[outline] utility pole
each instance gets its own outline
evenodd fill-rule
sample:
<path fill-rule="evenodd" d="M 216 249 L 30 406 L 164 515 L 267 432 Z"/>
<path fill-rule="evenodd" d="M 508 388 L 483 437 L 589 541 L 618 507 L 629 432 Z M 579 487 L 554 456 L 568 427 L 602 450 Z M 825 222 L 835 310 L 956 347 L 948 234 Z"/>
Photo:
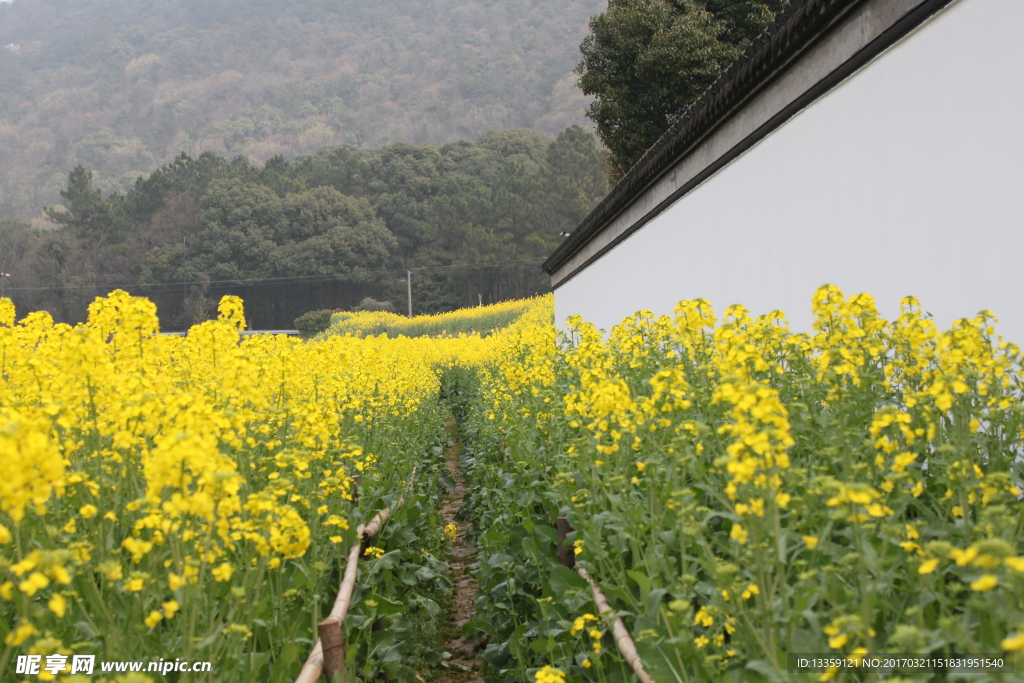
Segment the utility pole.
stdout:
<path fill-rule="evenodd" d="M 187 236 L 183 236 L 183 241 L 183 309 L 187 298 Z"/>
<path fill-rule="evenodd" d="M 478 293 L 478 306 L 481 307 L 482 307 L 482 294 L 480 293 Z"/>
<path fill-rule="evenodd" d="M 0 298 L 5 298 L 5 287 L 6 279 L 10 277 L 10 274 L 0 272 Z"/>
<path fill-rule="evenodd" d="M 407 270 L 407 282 L 408 304 L 408 314 L 409 318 L 413 318 L 412 307 L 411 278 L 411 270 Z"/>

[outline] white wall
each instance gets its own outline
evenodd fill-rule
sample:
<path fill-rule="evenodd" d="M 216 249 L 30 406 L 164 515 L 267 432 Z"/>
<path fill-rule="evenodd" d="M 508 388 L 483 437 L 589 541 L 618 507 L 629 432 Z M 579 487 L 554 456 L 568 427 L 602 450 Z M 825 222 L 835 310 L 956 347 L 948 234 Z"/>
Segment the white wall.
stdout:
<path fill-rule="evenodd" d="M 719 315 L 729 304 L 742 303 L 756 315 L 775 309 L 786 310 L 792 330 L 811 330 L 810 298 L 818 285 L 833 282 L 847 294 L 871 292 L 885 318 L 896 317 L 900 298 L 915 294 L 942 328 L 985 307 L 997 313 L 1004 337 L 1024 345 L 1024 52 L 1019 44 L 1024 12 L 1023 0 L 959 0 L 847 80 L 555 291 L 557 321 L 576 312 L 605 330 L 640 308 L 670 314 L 679 299 L 704 297 Z"/>

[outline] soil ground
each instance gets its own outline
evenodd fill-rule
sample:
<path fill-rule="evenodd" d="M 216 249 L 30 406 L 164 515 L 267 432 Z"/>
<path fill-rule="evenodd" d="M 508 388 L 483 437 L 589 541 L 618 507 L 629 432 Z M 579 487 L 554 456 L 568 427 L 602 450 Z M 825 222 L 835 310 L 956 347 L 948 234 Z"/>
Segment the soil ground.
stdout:
<path fill-rule="evenodd" d="M 453 418 L 449 418 L 445 424 L 451 443 L 445 454 L 447 468 L 457 487 L 448 495 L 441 512 L 445 520 L 445 525 L 454 524 L 457 530 L 449 560 L 450 568 L 448 574 L 453 584 L 454 592 L 449 608 L 445 647 L 452 657 L 449 661 L 449 671 L 433 680 L 437 683 L 483 683 L 483 679 L 479 672 L 480 662 L 475 655 L 480 643 L 461 640 L 462 627 L 476 615 L 474 599 L 479 583 L 468 573 L 468 568 L 475 561 L 476 547 L 465 544 L 469 523 L 455 521 L 455 517 L 463 502 L 466 488 L 460 461 L 462 446 Z"/>

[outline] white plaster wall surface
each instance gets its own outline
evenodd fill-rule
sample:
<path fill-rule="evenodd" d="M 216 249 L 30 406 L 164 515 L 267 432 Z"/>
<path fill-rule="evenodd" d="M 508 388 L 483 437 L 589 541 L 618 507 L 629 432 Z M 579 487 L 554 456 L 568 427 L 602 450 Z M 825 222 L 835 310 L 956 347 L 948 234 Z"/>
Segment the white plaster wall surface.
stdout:
<path fill-rule="evenodd" d="M 883 317 L 895 318 L 901 297 L 915 294 L 942 329 L 984 308 L 996 312 L 1004 338 L 1024 345 L 1024 225 L 1024 52 L 1020 48 L 1020 27 L 1024 25 L 1024 3 L 1020 0 L 959 0 L 827 94 L 555 291 L 557 321 L 575 312 L 606 330 L 640 308 L 670 314 L 679 299 L 706 298 L 719 314 L 730 304 L 741 303 L 756 315 L 782 308 L 794 330 L 811 330 L 810 301 L 815 288 L 827 282 L 838 286 L 847 294 L 871 292 Z"/>

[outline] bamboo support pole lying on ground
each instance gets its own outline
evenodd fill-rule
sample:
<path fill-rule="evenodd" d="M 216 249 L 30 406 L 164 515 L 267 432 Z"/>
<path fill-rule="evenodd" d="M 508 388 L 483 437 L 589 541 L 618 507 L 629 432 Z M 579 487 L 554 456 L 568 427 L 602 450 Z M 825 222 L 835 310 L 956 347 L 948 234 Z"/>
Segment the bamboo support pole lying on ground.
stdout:
<path fill-rule="evenodd" d="M 362 551 L 361 542 L 352 547 L 347 558 L 345 573 L 333 606 L 327 618 L 318 624 L 318 639 L 310 656 L 302 668 L 295 683 L 316 683 L 325 673 L 329 683 L 333 683 L 334 672 L 340 672 L 344 681 L 346 651 L 343 633 L 343 625 L 345 617 L 350 606 L 358 571 L 358 564 Z M 390 508 L 384 508 L 371 521 L 369 525 L 361 525 L 357 528 L 356 535 L 361 541 L 369 541 L 378 533 L 391 516 Z M 415 481 L 417 467 L 413 467 L 408 489 L 411 491 Z M 395 504 L 396 513 L 404 501 L 404 492 Z"/>
<path fill-rule="evenodd" d="M 597 585 L 583 568 L 577 565 L 576 572 L 589 583 L 594 601 L 599 614 L 607 620 L 614 616 L 612 628 L 617 647 L 624 658 L 634 671 L 642 683 L 654 683 L 653 679 L 646 673 L 633 641 L 622 620 L 611 607 Z"/>
<path fill-rule="evenodd" d="M 558 536 L 558 541 L 556 549 L 556 556 L 558 563 L 576 571 L 590 586 L 594 603 L 599 614 L 608 621 L 613 615 L 612 630 L 616 645 L 620 653 L 634 671 L 642 683 L 654 683 L 653 679 L 645 672 L 633 641 L 622 620 L 610 606 L 606 598 L 584 568 L 575 565 L 575 555 L 574 548 L 567 546 L 567 535 L 573 531 L 565 517 L 558 517 L 556 525 Z"/>

